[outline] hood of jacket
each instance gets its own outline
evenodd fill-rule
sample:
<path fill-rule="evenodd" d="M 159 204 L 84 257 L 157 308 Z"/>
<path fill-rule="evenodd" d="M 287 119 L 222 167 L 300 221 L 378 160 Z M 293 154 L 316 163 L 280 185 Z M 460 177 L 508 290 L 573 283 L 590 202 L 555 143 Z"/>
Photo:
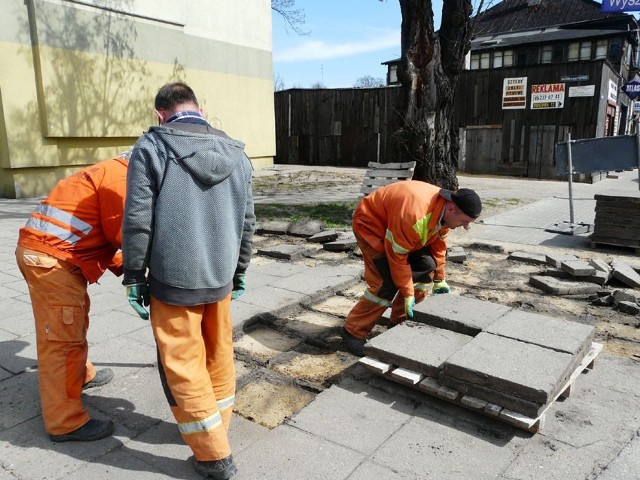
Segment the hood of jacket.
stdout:
<path fill-rule="evenodd" d="M 207 185 L 215 185 L 225 180 L 235 169 L 241 167 L 244 156 L 244 143 L 213 133 L 195 133 L 161 125 L 149 128 L 149 133 L 153 133 L 164 147 L 167 153 L 168 161 L 172 161 L 182 166 L 201 182 Z"/>

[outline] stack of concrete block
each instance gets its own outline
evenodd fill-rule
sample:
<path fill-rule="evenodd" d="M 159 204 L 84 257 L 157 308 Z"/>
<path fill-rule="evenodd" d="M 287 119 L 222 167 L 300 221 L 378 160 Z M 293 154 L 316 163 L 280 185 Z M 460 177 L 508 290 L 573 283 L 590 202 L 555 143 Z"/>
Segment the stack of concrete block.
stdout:
<path fill-rule="evenodd" d="M 594 228 L 591 240 L 593 245 L 602 244 L 635 248 L 636 253 L 640 251 L 640 192 L 596 194 L 595 198 L 596 202 Z"/>
<path fill-rule="evenodd" d="M 574 322 L 517 310 L 505 306 L 454 295 L 437 295 L 415 306 L 413 321 L 407 321 L 372 339 L 365 347 L 366 357 L 396 367 L 382 373 L 399 382 L 500 419 L 526 419 L 520 422 L 529 428 L 556 399 L 568 389 L 593 352 L 593 327 Z"/>

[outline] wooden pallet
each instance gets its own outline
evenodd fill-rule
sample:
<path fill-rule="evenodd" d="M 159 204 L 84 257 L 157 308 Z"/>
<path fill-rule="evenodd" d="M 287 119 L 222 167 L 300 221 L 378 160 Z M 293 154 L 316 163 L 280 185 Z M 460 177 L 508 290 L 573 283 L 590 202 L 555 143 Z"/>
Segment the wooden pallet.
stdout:
<path fill-rule="evenodd" d="M 603 345 L 598 343 L 592 343 L 591 347 L 581 362 L 573 372 L 554 398 L 550 401 L 538 417 L 533 418 L 474 397 L 460 393 L 454 389 L 439 384 L 437 379 L 406 369 L 382 362 L 371 357 L 363 357 L 359 360 L 365 368 L 379 375 L 401 384 L 405 385 L 438 398 L 503 422 L 529 432 L 536 433 L 543 428 L 547 409 L 559 398 L 565 398 L 570 396 L 575 381 L 583 371 L 593 369 L 596 358 L 603 349 Z"/>
<path fill-rule="evenodd" d="M 378 188 L 403 180 L 408 180 L 412 178 L 415 169 L 416 161 L 411 162 L 397 163 L 387 163 L 369 162 L 367 167 L 368 169 L 365 173 L 360 193 L 365 196 Z"/>

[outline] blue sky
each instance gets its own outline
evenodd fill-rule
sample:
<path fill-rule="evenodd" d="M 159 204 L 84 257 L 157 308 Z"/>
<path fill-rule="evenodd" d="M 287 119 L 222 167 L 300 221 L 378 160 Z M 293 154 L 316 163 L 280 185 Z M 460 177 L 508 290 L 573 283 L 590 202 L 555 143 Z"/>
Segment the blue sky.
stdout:
<path fill-rule="evenodd" d="M 400 57 L 400 38 L 401 16 L 398 0 L 387 0 L 383 2 L 376 0 L 296 0 L 296 5 L 305 11 L 305 24 L 302 29 L 309 31 L 309 35 L 301 36 L 285 28 L 285 23 L 279 15 L 273 13 L 273 45 L 274 77 L 284 82 L 284 88 L 308 88 L 319 82 L 329 88 L 352 87 L 358 78 L 365 76 L 386 79 L 386 68 L 380 63 Z M 434 0 L 434 18 L 439 22 L 442 0 Z"/>

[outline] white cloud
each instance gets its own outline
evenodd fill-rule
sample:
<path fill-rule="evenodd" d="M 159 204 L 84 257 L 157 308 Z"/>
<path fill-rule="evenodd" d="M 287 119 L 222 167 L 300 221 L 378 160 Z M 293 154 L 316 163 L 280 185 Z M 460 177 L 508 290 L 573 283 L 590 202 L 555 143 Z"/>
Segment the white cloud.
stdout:
<path fill-rule="evenodd" d="M 369 40 L 353 42 L 332 44 L 324 41 L 308 41 L 292 48 L 289 48 L 279 52 L 274 52 L 274 62 L 298 62 L 318 60 L 323 60 L 340 57 L 345 57 L 395 47 L 399 49 L 400 45 L 400 31 L 395 31 Z"/>

